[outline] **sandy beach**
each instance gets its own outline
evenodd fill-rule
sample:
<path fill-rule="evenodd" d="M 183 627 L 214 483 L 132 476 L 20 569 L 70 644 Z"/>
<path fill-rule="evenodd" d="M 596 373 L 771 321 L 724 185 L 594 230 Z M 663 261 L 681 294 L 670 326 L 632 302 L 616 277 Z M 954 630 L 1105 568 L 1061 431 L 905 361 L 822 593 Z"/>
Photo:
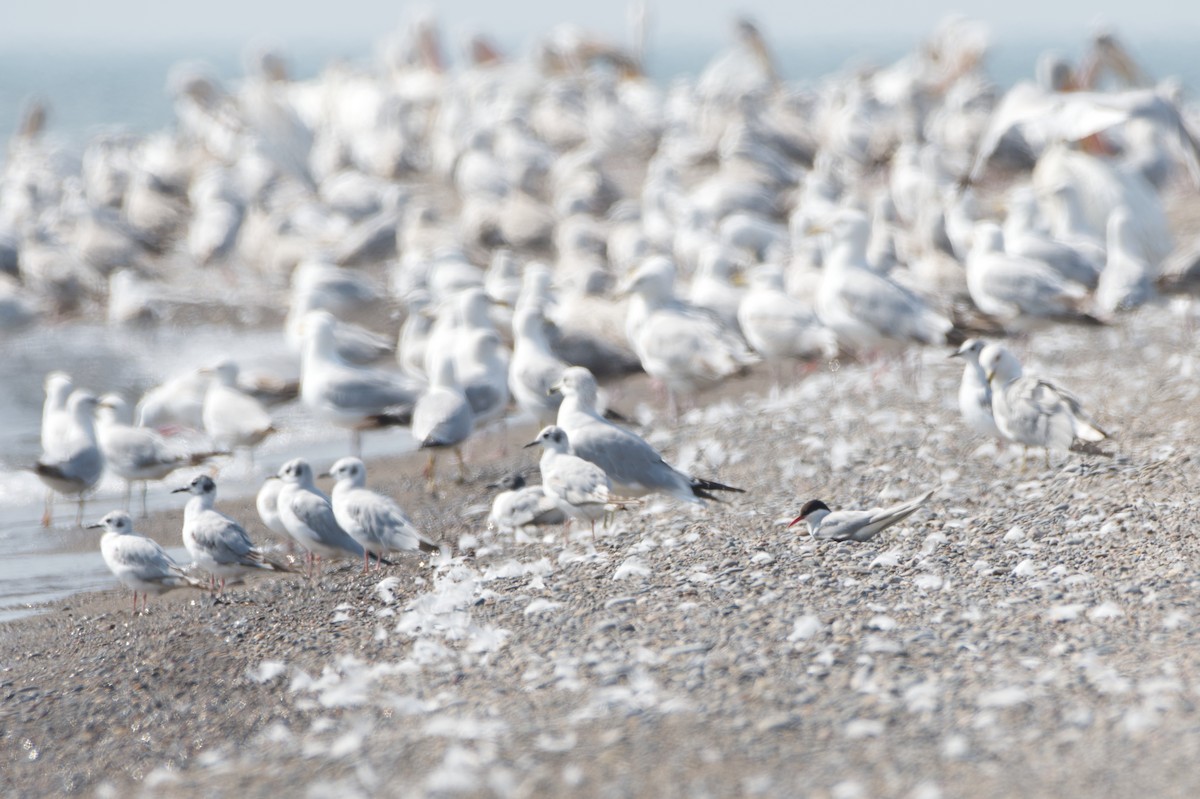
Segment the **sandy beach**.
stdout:
<path fill-rule="evenodd" d="M 516 538 L 484 531 L 489 482 L 516 468 L 537 470 L 530 426 L 472 444 L 472 480 L 426 495 L 418 456 L 370 463 L 369 484 L 397 497 L 429 535 L 453 545 L 453 557 L 434 565 L 413 557 L 365 577 L 354 563 L 328 569 L 312 583 L 293 575 L 232 586 L 223 605 L 193 591 L 152 600 L 149 614 L 132 616 L 124 589 L 77 596 L 0 629 L 0 782 L 9 796 L 264 796 L 812 796 L 816 797 L 1191 796 L 1198 788 L 1200 661 L 1196 656 L 1196 530 L 1197 358 L 1183 303 L 1163 303 L 1107 329 L 1058 328 L 1013 345 L 1032 370 L 1073 390 L 1113 436 L 1112 456 L 1055 456 L 1048 470 L 1036 454 L 1022 473 L 1019 454 L 966 432 L 954 402 L 961 366 L 931 348 L 900 365 L 827 364 L 805 377 L 785 371 L 781 389 L 765 366 L 717 388 L 676 423 L 651 414 L 656 402 L 638 378 L 613 393 L 615 407 L 649 424 L 642 431 L 684 469 L 747 489 L 746 495 L 700 510 L 656 498 L 617 517 L 592 550 L 587 529 L 548 528 Z M 892 504 L 937 486 L 927 508 L 866 544 L 820 543 L 787 524 L 805 499 L 820 497 L 835 508 Z M 139 528 L 177 545 L 181 511 L 141 521 Z M 250 501 L 217 503 L 267 541 Z"/>

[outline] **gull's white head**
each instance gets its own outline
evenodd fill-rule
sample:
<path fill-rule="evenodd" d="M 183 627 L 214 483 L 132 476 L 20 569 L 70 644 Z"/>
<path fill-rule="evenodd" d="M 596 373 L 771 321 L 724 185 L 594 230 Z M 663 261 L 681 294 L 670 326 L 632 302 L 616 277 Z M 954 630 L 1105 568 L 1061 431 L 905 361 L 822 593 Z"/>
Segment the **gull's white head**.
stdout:
<path fill-rule="evenodd" d="M 980 355 L 983 350 L 987 345 L 983 340 L 975 338 L 970 338 L 963 342 L 959 349 L 949 355 L 950 358 L 962 358 L 968 362 L 978 364 Z"/>
<path fill-rule="evenodd" d="M 104 423 L 113 423 L 132 424 L 132 411 L 127 401 L 120 394 L 108 393 L 101 397 L 97 403 L 96 412 L 97 419 Z"/>
<path fill-rule="evenodd" d="M 189 493 L 197 496 L 215 498 L 216 492 L 216 487 L 215 482 L 208 474 L 202 474 L 195 477 L 185 486 L 173 490 L 172 493 Z"/>
<path fill-rule="evenodd" d="M 540 445 L 546 450 L 564 454 L 570 450 L 566 432 L 558 426 L 552 425 L 544 428 L 533 441 L 525 445 L 526 448 Z"/>
<path fill-rule="evenodd" d="M 99 523 L 86 525 L 87 529 L 94 529 L 103 528 L 106 533 L 114 533 L 120 535 L 126 535 L 133 534 L 133 523 L 129 514 L 123 511 L 112 511 L 103 517 Z"/>
<path fill-rule="evenodd" d="M 618 290 L 618 294 L 638 294 L 650 301 L 660 301 L 669 299 L 673 296 L 676 268 L 672 260 L 664 256 L 656 255 L 648 258 L 631 274 Z"/>
<path fill-rule="evenodd" d="M 66 399 L 70 394 L 73 387 L 72 379 L 67 373 L 60 371 L 52 371 L 45 376 L 44 383 L 44 389 L 47 397 L 57 401 L 60 407 L 65 403 Z"/>
<path fill-rule="evenodd" d="M 979 355 L 979 363 L 989 383 L 1002 386 L 1022 376 L 1022 366 L 1015 356 L 1006 348 L 998 344 L 993 344 L 984 345 Z"/>
<path fill-rule="evenodd" d="M 79 419 L 90 419 L 94 413 L 99 404 L 99 400 L 92 393 L 82 390 L 75 390 L 70 395 L 67 404 L 68 411 L 74 416 Z"/>
<path fill-rule="evenodd" d="M 366 475 L 366 469 L 364 464 L 360 459 L 353 457 L 346 457 L 335 462 L 329 471 L 328 476 L 332 477 L 339 483 L 348 483 L 355 487 L 361 487 L 365 485 Z"/>
<path fill-rule="evenodd" d="M 589 408 L 594 408 L 598 397 L 598 389 L 594 376 L 586 367 L 574 366 L 564 370 L 560 379 L 552 388 L 559 391 L 566 397 L 574 397 L 582 405 Z"/>
<path fill-rule="evenodd" d="M 280 480 L 286 483 L 307 486 L 311 485 L 313 481 L 312 468 L 304 458 L 296 458 L 289 461 L 282 466 L 277 474 Z"/>

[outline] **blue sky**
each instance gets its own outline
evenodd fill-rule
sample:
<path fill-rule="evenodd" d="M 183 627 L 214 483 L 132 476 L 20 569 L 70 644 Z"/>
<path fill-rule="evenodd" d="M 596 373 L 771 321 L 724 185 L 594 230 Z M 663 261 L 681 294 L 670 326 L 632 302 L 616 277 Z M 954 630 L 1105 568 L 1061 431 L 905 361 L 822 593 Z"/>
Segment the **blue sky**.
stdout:
<path fill-rule="evenodd" d="M 422 6 L 378 0 L 189 0 L 180 2 L 155 0 L 42 0 L 35 3 L 10 3 L 0 27 L 0 46 L 7 49 L 51 46 L 138 49 L 190 43 L 237 43 L 264 36 L 280 43 L 354 43 L 374 40 L 416 7 L 434 8 L 453 39 L 469 31 L 482 30 L 507 43 L 525 42 L 554 23 L 569 21 L 620 38 L 627 29 L 627 2 L 598 0 L 586 4 L 546 0 L 442 0 Z M 756 18 L 776 43 L 801 42 L 824 38 L 855 41 L 913 39 L 930 30 L 941 17 L 954 10 L 988 22 L 997 36 L 1082 39 L 1096 23 L 1104 22 L 1132 39 L 1200 39 L 1200 16 L 1191 4 L 1172 0 L 1144 0 L 1140 2 L 1015 0 L 1000 3 L 975 0 L 953 4 L 923 0 L 902 3 L 873 0 L 845 0 L 824 3 L 799 0 L 748 0 L 738 3 L 710 3 L 693 0 L 650 0 L 653 42 L 710 44 L 726 40 L 730 20 L 741 10 Z"/>

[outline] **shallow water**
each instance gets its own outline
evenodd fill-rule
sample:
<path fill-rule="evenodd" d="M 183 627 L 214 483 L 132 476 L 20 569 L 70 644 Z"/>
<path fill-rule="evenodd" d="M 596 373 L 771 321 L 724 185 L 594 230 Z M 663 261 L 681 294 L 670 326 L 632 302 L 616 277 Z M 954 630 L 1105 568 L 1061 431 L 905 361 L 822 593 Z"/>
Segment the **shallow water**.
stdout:
<path fill-rule="evenodd" d="M 68 595 L 118 585 L 101 560 L 95 532 L 75 527 L 76 502 L 60 498 L 56 501 L 54 525 L 47 530 L 40 525 L 45 488 L 29 468 L 39 455 L 42 382 L 46 373 L 58 368 L 72 375 L 76 385 L 98 394 L 117 390 L 134 403 L 143 391 L 177 374 L 215 362 L 235 352 L 244 370 L 261 370 L 288 377 L 297 375 L 297 362 L 286 349 L 281 332 L 210 327 L 139 330 L 82 324 L 66 326 L 45 326 L 5 340 L 0 365 L 0 553 L 0 620 L 32 612 L 29 607 Z M 344 430 L 314 423 L 297 402 L 271 410 L 279 431 L 257 449 L 253 466 L 245 456 L 218 459 L 220 493 L 224 499 L 253 495 L 267 476 L 292 457 L 305 456 L 320 467 L 346 454 L 350 435 Z M 84 522 L 93 522 L 123 504 L 124 482 L 107 474 L 87 503 Z M 406 429 L 363 436 L 365 457 L 402 453 L 415 447 Z M 161 484 L 150 484 L 147 501 L 150 511 L 183 507 L 180 498 L 170 496 L 170 489 L 186 482 L 190 471 L 184 468 Z M 252 537 L 264 538 L 258 519 L 244 519 Z M 180 548 L 177 559 L 186 564 L 191 558 Z M 135 490 L 134 511 L 139 509 Z"/>

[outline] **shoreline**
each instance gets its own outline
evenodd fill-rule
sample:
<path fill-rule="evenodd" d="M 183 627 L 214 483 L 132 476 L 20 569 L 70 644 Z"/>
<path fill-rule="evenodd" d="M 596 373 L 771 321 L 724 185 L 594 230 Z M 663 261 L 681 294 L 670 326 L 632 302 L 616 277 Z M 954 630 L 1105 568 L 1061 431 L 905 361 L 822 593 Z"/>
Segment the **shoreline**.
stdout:
<path fill-rule="evenodd" d="M 1021 345 L 1042 374 L 1074 391 L 1114 437 L 1114 459 L 1073 455 L 1017 472 L 1019 455 L 968 435 L 954 404 L 961 367 L 931 349 L 884 369 L 848 363 L 774 386 L 765 366 L 714 389 L 676 425 L 658 421 L 644 432 L 678 465 L 750 492 L 704 511 L 657 498 L 615 520 L 591 550 L 588 530 L 548 530 L 519 540 L 480 532 L 491 494 L 483 485 L 515 466 L 536 470 L 536 458 L 517 446 L 529 430 L 509 429 L 507 455 L 470 461 L 472 481 L 430 499 L 413 457 L 368 462 L 368 485 L 391 494 L 437 539 L 475 538 L 473 549 L 433 568 L 414 556 L 367 578 L 349 561 L 310 584 L 291 575 L 229 587 L 227 604 L 179 592 L 152 600 L 148 616 L 131 616 L 125 590 L 78 595 L 37 616 L 1 624 L 0 777 L 15 795 L 192 796 L 223 794 L 607 796 L 619 795 L 914 796 L 1190 795 L 1200 782 L 1191 767 L 1200 745 L 1193 707 L 1200 682 L 1195 605 L 1200 503 L 1191 451 L 1200 440 L 1194 342 L 1163 305 L 1135 314 L 1110 330 L 1056 329 Z M 864 545 L 820 543 L 784 527 L 805 499 L 819 496 L 835 508 L 897 503 L 936 485 L 939 491 L 919 513 Z M 260 538 L 251 499 L 217 503 Z M 637 418 L 645 383 L 623 385 L 615 407 Z M 152 519 L 178 538 L 177 512 Z"/>

